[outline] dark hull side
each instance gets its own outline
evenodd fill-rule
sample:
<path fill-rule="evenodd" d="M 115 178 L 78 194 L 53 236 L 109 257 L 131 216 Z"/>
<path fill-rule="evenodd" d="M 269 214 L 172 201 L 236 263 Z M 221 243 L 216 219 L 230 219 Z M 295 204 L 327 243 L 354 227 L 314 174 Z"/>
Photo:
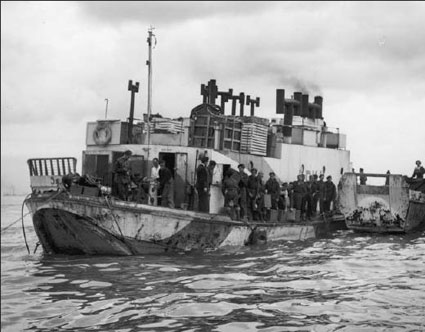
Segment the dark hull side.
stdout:
<path fill-rule="evenodd" d="M 286 222 L 266 223 L 246 223 L 232 220 L 226 216 L 199 213 L 195 212 L 156 207 L 119 201 L 107 201 L 103 198 L 95 198 L 81 197 L 63 194 L 53 198 L 35 196 L 28 200 L 27 204 L 33 215 L 33 223 L 38 237 L 45 252 L 51 254 L 119 255 L 136 255 L 151 254 L 175 251 L 207 251 L 227 247 L 243 246 L 251 244 L 283 240 L 302 240 L 326 236 L 333 224 L 331 220 L 299 223 Z"/>

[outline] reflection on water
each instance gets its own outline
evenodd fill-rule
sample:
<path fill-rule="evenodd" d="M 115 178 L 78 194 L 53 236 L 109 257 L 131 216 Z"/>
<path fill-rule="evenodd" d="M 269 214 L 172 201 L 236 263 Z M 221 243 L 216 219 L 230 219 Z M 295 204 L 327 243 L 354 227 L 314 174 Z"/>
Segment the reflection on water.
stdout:
<path fill-rule="evenodd" d="M 333 238 L 302 242 L 288 242 L 203 254 L 179 254 L 158 256 L 114 257 L 45 256 L 39 252 L 27 256 L 19 223 L 2 234 L 1 293 L 2 331 L 67 331 L 326 331 L 425 331 L 425 233 L 402 236 L 379 236 L 359 235 L 347 231 L 336 233 Z M 20 216 L 20 202 L 16 204 L 2 205 L 2 228 Z M 28 241 L 33 251 L 37 241 L 29 219 L 26 219 Z"/>

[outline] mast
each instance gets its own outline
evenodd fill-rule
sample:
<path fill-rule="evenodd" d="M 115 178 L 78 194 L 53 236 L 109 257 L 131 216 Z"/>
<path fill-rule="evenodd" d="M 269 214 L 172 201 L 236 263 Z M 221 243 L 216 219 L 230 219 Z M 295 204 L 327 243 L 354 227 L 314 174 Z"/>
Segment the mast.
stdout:
<path fill-rule="evenodd" d="M 147 112 L 147 134 L 148 154 L 148 159 L 149 161 L 149 157 L 150 135 L 150 120 L 152 109 L 152 55 L 152 40 L 155 36 L 153 33 L 154 27 L 151 26 L 148 30 L 148 36 L 147 41 L 149 48 L 149 57 L 147 62 L 146 63 L 148 66 L 148 91 Z"/>

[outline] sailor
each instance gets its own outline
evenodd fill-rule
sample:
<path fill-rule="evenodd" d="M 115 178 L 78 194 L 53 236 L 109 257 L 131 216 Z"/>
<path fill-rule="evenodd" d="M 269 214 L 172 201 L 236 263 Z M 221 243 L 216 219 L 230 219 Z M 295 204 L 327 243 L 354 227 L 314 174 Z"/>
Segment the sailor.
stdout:
<path fill-rule="evenodd" d="M 247 210 L 248 214 L 248 218 L 249 220 L 253 220 L 257 210 L 258 210 L 258 206 L 256 202 L 258 194 L 259 188 L 259 184 L 257 175 L 257 171 L 256 167 L 251 169 L 251 174 L 248 178 L 247 187 L 247 202 L 248 208 Z"/>
<path fill-rule="evenodd" d="M 312 215 L 315 216 L 317 212 L 317 204 L 319 200 L 319 185 L 318 176 L 319 175 L 315 174 L 313 176 L 313 181 L 311 185 L 312 204 Z"/>
<path fill-rule="evenodd" d="M 334 201 L 336 197 L 336 187 L 334 183 L 332 182 L 332 178 L 330 175 L 326 178 L 327 180 L 325 183 L 324 204 L 323 202 L 324 208 L 324 212 L 329 212 L 331 208 L 331 203 L 334 203 Z"/>
<path fill-rule="evenodd" d="M 421 165 L 421 161 L 419 160 L 417 160 L 416 163 L 416 167 L 415 167 L 411 178 L 414 179 L 423 179 L 424 177 L 425 172 L 425 168 Z"/>
<path fill-rule="evenodd" d="M 321 215 L 324 212 L 323 205 L 325 194 L 325 189 L 324 174 L 320 174 L 319 177 L 319 181 L 317 182 L 318 190 L 319 209 Z"/>
<path fill-rule="evenodd" d="M 269 174 L 269 178 L 266 183 L 265 186 L 265 191 L 266 193 L 271 195 L 271 209 L 277 209 L 280 196 L 280 185 L 275 176 L 275 172 L 270 172 Z"/>
<path fill-rule="evenodd" d="M 132 150 L 126 150 L 122 156 L 115 162 L 114 168 L 114 172 L 115 176 L 114 179 L 115 187 L 116 191 L 115 192 L 117 197 L 122 200 L 127 200 L 129 195 L 129 186 L 131 182 L 130 175 L 130 170 L 129 159 L 132 154 Z"/>
<path fill-rule="evenodd" d="M 301 211 L 302 215 L 305 211 L 305 196 L 307 192 L 306 186 L 304 182 L 304 175 L 300 173 L 297 177 L 297 181 L 294 183 L 293 190 L 293 207 L 297 210 Z"/>
<path fill-rule="evenodd" d="M 197 168 L 196 173 L 196 187 L 198 194 L 199 203 L 198 204 L 198 210 L 201 212 L 209 213 L 209 173 L 207 167 L 207 165 L 209 158 L 205 156 L 201 157 L 201 162 Z"/>
<path fill-rule="evenodd" d="M 240 218 L 244 220 L 247 219 L 248 215 L 247 210 L 248 206 L 247 197 L 247 192 L 248 176 L 245 172 L 245 165 L 243 164 L 239 164 L 238 167 L 240 177 L 239 186 L 239 191 L 240 199 L 239 197 L 240 211 Z"/>
<path fill-rule="evenodd" d="M 263 172 L 259 171 L 258 174 L 257 178 L 258 182 L 258 192 L 256 200 L 257 210 L 255 214 L 254 212 L 254 220 L 258 220 L 263 221 L 265 220 L 265 215 L 264 198 L 265 188 L 264 179 L 263 181 L 264 176 Z"/>
<path fill-rule="evenodd" d="M 208 212 L 210 211 L 210 207 L 211 191 L 211 186 L 213 182 L 214 171 L 216 164 L 217 163 L 213 160 L 210 160 L 207 167 L 208 173 Z"/>
<path fill-rule="evenodd" d="M 160 160 L 159 181 L 159 189 L 161 193 L 161 206 L 165 207 L 174 208 L 174 180 L 172 176 L 171 172 L 166 166 L 165 160 Z"/>
<path fill-rule="evenodd" d="M 367 177 L 364 173 L 364 172 L 363 168 L 360 168 L 360 175 L 359 177 L 360 185 L 366 185 Z"/>
<path fill-rule="evenodd" d="M 154 158 L 152 161 L 153 167 L 152 165 L 151 171 L 151 175 L 150 175 L 152 179 L 157 181 L 159 178 L 159 172 L 160 168 L 159 166 L 159 162 L 158 158 Z"/>
<path fill-rule="evenodd" d="M 151 168 L 149 183 L 148 196 L 149 194 L 148 203 L 151 205 L 158 205 L 158 197 L 159 193 L 158 190 L 159 182 L 158 184 L 159 178 L 159 171 L 160 169 L 159 162 L 158 158 L 154 158 L 152 161 L 153 166 Z"/>
<path fill-rule="evenodd" d="M 239 196 L 239 190 L 240 174 L 235 169 L 229 168 L 224 179 L 223 180 L 223 184 L 222 189 L 224 197 L 224 206 L 228 211 L 232 219 L 240 219 Z"/>

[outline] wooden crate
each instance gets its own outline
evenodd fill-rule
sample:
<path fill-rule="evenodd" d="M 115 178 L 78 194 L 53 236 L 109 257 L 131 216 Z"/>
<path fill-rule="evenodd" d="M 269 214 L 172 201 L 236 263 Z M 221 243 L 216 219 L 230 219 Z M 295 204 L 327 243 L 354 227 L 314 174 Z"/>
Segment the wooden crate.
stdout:
<path fill-rule="evenodd" d="M 72 184 L 69 191 L 70 191 L 71 194 L 75 195 L 79 195 L 83 194 L 84 187 L 77 184 Z"/>
<path fill-rule="evenodd" d="M 100 192 L 98 187 L 89 187 L 85 186 L 87 187 L 83 187 L 83 195 L 87 196 L 91 196 L 98 197 Z"/>

